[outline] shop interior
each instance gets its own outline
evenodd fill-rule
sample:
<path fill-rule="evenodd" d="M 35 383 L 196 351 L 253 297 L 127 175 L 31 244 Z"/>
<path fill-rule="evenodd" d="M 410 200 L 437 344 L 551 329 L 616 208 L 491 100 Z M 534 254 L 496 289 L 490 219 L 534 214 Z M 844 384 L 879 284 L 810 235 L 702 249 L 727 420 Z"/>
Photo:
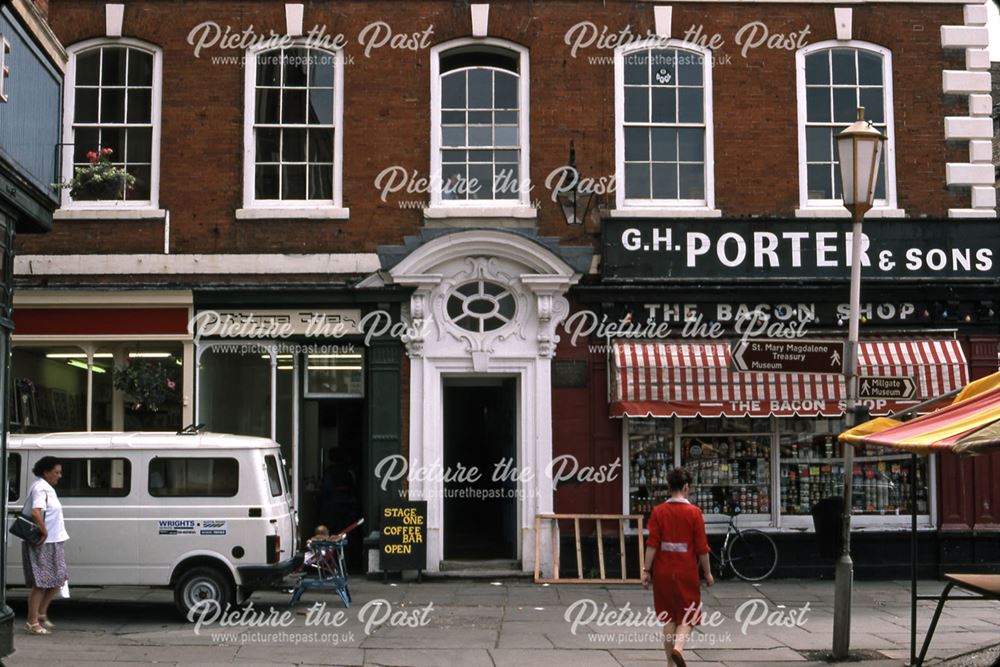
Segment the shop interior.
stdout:
<path fill-rule="evenodd" d="M 302 402 L 301 418 L 300 477 L 302 486 L 300 496 L 299 519 L 303 539 L 314 535 L 316 526 L 325 524 L 333 535 L 361 517 L 367 476 L 362 473 L 365 447 L 364 400 L 347 398 L 307 399 Z M 366 569 L 362 554 L 362 539 L 364 531 L 351 533 L 345 553 L 349 570 L 362 572 Z"/>
<path fill-rule="evenodd" d="M 175 431 L 182 428 L 183 366 L 182 344 L 173 342 L 113 343 L 92 342 L 77 346 L 17 344 L 13 347 L 10 397 L 11 433 L 33 433 L 58 431 L 159 430 Z M 92 355 L 88 366 L 88 352 Z"/>

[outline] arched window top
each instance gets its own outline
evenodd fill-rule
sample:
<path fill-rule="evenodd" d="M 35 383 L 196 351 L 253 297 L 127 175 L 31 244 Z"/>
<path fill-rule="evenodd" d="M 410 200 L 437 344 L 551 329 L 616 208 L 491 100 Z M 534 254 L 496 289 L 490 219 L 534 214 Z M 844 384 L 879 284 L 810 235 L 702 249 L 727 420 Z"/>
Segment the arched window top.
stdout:
<path fill-rule="evenodd" d="M 134 38 L 124 37 L 118 38 L 94 38 L 80 41 L 66 47 L 67 54 L 72 57 L 86 51 L 103 47 L 115 47 L 136 49 L 144 51 L 150 54 L 157 54 L 162 52 L 162 48 L 153 43 Z"/>
<path fill-rule="evenodd" d="M 459 69 L 479 67 L 505 70 L 516 75 L 520 73 L 520 56 L 517 52 L 507 48 L 489 45 L 473 45 L 455 47 L 442 52 L 440 56 L 440 72 L 444 74 Z"/>
<path fill-rule="evenodd" d="M 619 46 L 615 49 L 616 54 L 627 54 L 640 51 L 659 50 L 669 49 L 683 51 L 708 57 L 708 64 L 711 64 L 712 49 L 695 43 L 673 38 L 668 39 L 654 37 L 646 39 L 638 40 Z"/>
<path fill-rule="evenodd" d="M 826 40 L 819 42 L 811 43 L 798 50 L 797 54 L 806 55 L 819 51 L 834 49 L 851 49 L 868 51 L 882 55 L 891 56 L 891 50 L 887 47 L 874 43 L 861 40 Z"/>

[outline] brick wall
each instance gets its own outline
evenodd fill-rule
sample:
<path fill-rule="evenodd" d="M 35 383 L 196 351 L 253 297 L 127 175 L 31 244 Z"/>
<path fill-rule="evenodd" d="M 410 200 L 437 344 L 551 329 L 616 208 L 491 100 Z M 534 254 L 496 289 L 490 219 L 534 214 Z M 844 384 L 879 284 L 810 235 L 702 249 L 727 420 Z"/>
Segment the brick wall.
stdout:
<path fill-rule="evenodd" d="M 373 184 L 380 170 L 397 164 L 425 175 L 429 170 L 430 98 L 429 51 L 378 49 L 367 58 L 356 37 L 365 25 L 384 20 L 397 32 L 420 32 L 433 25 L 432 44 L 471 34 L 468 4 L 448 1 L 318 0 L 305 4 L 305 30 L 318 24 L 347 37 L 344 105 L 344 205 L 351 209 L 350 221 L 272 222 L 236 221 L 233 210 L 241 206 L 244 76 L 241 64 L 212 64 L 211 56 L 240 54 L 236 50 L 206 49 L 197 59 L 186 40 L 193 27 L 206 20 L 244 30 L 284 32 L 284 4 L 277 2 L 138 0 L 125 5 L 124 34 L 156 44 L 164 49 L 164 77 L 160 206 L 171 210 L 171 252 L 371 252 L 380 243 L 398 243 L 423 223 L 420 211 L 399 209 L 398 200 L 423 197 L 401 194 L 383 204 Z M 798 182 L 794 51 L 760 48 L 742 56 L 733 36 L 748 22 L 764 21 L 771 33 L 795 33 L 809 26 L 808 43 L 836 37 L 832 4 L 683 3 L 673 4 L 673 35 L 678 38 L 693 24 L 725 39 L 717 54 L 732 61 L 714 68 L 716 203 L 726 217 L 792 215 L 798 204 Z M 531 173 L 542 201 L 538 230 L 574 245 L 593 242 L 579 227 L 568 227 L 539 181 L 566 161 L 570 139 L 576 142 L 578 163 L 583 175 L 608 176 L 615 174 L 613 65 L 590 63 L 589 56 L 612 56 L 612 49 L 586 48 L 573 57 L 564 39 L 568 28 L 582 21 L 642 33 L 655 27 L 651 3 L 589 0 L 579 2 L 510 0 L 491 4 L 489 34 L 527 45 L 531 55 Z M 964 206 L 967 193 L 949 192 L 944 183 L 944 163 L 966 161 L 966 146 L 944 144 L 943 117 L 965 114 L 965 101 L 945 98 L 941 91 L 941 69 L 964 69 L 963 53 L 942 51 L 939 25 L 962 23 L 962 5 L 854 5 L 854 38 L 886 46 L 893 52 L 898 204 L 911 216 L 946 216 L 948 208 Z M 18 253 L 163 252 L 162 223 L 126 221 L 60 221 L 49 235 L 18 240 Z M 64 45 L 104 35 L 104 4 L 87 0 L 50 0 L 49 20 Z"/>

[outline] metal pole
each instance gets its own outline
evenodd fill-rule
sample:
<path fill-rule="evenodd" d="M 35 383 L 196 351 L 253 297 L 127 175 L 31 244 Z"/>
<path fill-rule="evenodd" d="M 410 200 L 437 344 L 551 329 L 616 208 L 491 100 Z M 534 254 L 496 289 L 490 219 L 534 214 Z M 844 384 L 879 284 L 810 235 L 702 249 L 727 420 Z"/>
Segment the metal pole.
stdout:
<path fill-rule="evenodd" d="M 917 460 L 917 455 L 912 452 L 911 457 L 910 488 L 911 520 L 911 634 L 910 660 L 909 665 L 913 667 L 917 664 L 916 659 L 916 634 L 917 612 L 917 510 L 917 484 L 916 480 Z"/>
<path fill-rule="evenodd" d="M 853 446 L 845 444 L 843 448 L 844 457 L 843 516 L 842 532 L 843 548 L 835 569 L 835 599 L 833 638 L 833 654 L 836 659 L 847 659 L 850 649 L 850 633 L 853 578 L 853 564 L 850 553 L 851 518 L 853 502 Z M 855 408 L 857 403 L 857 366 L 859 333 L 861 270 L 863 206 L 855 205 L 853 213 L 853 225 L 851 267 L 849 328 L 848 343 L 844 361 L 844 371 L 846 386 L 846 419 L 848 427 L 856 426 Z"/>

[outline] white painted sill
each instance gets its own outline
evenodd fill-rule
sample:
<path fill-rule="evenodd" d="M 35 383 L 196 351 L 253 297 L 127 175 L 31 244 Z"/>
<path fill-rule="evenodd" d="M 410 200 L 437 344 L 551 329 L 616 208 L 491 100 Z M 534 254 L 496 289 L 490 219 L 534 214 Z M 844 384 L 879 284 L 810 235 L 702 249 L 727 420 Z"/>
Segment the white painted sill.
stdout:
<path fill-rule="evenodd" d="M 720 209 L 696 206 L 697 207 L 643 207 L 612 209 L 607 212 L 608 217 L 613 218 L 721 218 L 722 214 Z"/>
<path fill-rule="evenodd" d="M 110 207 L 108 208 L 63 208 L 53 211 L 54 220 L 72 221 L 103 220 L 143 220 L 164 221 L 166 216 L 166 209 L 147 207 L 128 208 L 124 207 Z"/>
<path fill-rule="evenodd" d="M 235 216 L 237 220 L 347 220 L 350 216 L 350 208 L 327 206 L 317 206 L 315 207 L 253 207 L 236 209 Z"/>
<path fill-rule="evenodd" d="M 799 208 L 795 209 L 795 218 L 842 218 L 847 219 L 851 217 L 850 211 L 843 207 L 832 206 L 834 207 L 815 207 Z M 905 218 L 905 210 L 897 208 L 887 207 L 877 207 L 869 210 L 865 215 L 865 219 L 894 218 Z"/>
<path fill-rule="evenodd" d="M 473 218 L 503 218 L 526 219 L 537 219 L 537 209 L 531 206 L 525 205 L 501 206 L 428 206 L 423 212 L 426 219 Z"/>

